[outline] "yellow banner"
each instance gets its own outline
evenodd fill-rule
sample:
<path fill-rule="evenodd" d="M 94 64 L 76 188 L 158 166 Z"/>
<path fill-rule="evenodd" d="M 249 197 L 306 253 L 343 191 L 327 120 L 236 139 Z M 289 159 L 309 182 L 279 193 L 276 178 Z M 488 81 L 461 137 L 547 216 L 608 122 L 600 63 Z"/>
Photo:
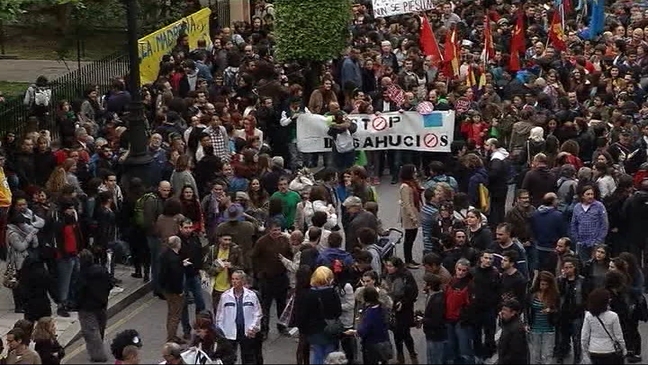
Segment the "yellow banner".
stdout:
<path fill-rule="evenodd" d="M 159 64 L 163 55 L 170 54 L 172 50 L 176 45 L 178 37 L 182 34 L 188 35 L 189 41 L 189 48 L 193 50 L 197 47 L 198 40 L 204 39 L 209 46 L 211 42 L 209 35 L 209 19 L 211 12 L 210 8 L 205 8 L 199 11 L 177 21 L 144 37 L 139 40 L 140 74 L 141 84 L 151 83 L 156 80 L 159 70 Z"/>

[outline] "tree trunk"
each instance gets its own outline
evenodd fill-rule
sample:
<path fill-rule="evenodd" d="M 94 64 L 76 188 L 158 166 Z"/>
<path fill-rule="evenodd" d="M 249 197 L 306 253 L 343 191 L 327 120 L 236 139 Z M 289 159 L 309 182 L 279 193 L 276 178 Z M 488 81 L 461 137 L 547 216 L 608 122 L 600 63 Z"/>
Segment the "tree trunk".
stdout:
<path fill-rule="evenodd" d="M 306 71 L 305 75 L 304 92 L 304 99 L 303 101 L 305 105 L 308 105 L 311 93 L 315 90 L 320 86 L 320 79 L 319 79 L 323 63 L 320 61 L 303 61 L 300 62 Z"/>

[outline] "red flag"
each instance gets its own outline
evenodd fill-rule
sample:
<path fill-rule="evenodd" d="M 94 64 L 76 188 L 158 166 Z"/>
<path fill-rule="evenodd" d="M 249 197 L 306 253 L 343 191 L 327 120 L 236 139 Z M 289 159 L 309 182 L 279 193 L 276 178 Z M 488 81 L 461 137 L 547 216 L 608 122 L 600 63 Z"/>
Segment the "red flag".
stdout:
<path fill-rule="evenodd" d="M 428 20 L 426 16 L 421 17 L 420 41 L 421 49 L 426 56 L 432 56 L 432 65 L 438 66 L 443 60 L 443 56 L 441 52 L 437 41 Z"/>
<path fill-rule="evenodd" d="M 557 50 L 562 51 L 567 51 L 567 46 L 565 40 L 565 36 L 562 24 L 562 18 L 560 8 L 559 8 L 554 11 L 548 35 L 550 41 L 552 46 Z"/>
<path fill-rule="evenodd" d="M 444 47 L 444 55 L 443 59 L 445 63 L 445 74 L 448 79 L 451 79 L 459 77 L 459 60 L 457 43 L 456 34 L 456 29 L 453 27 L 446 35 Z"/>
<path fill-rule="evenodd" d="M 483 52 L 482 57 L 484 64 L 487 64 L 490 59 L 494 58 L 495 54 L 495 50 L 493 40 L 492 34 L 492 30 L 490 24 L 490 20 L 488 16 L 485 16 L 484 23 L 484 48 Z"/>
<path fill-rule="evenodd" d="M 565 15 L 571 13 L 573 10 L 573 6 L 571 0 L 563 0 L 562 4 L 563 8 L 563 11 Z"/>
<path fill-rule="evenodd" d="M 519 54 L 525 51 L 525 39 L 524 20 L 523 18 L 524 14 L 520 9 L 517 14 L 516 24 L 514 28 L 510 46 L 510 54 L 509 71 L 517 71 L 521 69 L 520 63 Z"/>

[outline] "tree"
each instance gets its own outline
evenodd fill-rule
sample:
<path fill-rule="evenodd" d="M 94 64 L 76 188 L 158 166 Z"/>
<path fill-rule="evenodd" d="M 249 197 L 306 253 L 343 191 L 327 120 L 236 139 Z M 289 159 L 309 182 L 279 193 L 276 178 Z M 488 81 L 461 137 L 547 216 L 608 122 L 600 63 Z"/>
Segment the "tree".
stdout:
<path fill-rule="evenodd" d="M 352 18 L 352 7 L 351 0 L 330 0 L 326 2 L 319 0 L 275 0 L 274 4 L 275 10 L 274 34 L 276 42 L 275 55 L 280 61 L 297 61 L 306 72 L 305 76 L 304 94 L 308 97 L 313 89 L 317 87 L 323 62 L 338 57 L 347 45 L 350 36 L 349 25 Z"/>
<path fill-rule="evenodd" d="M 276 55 L 281 61 L 320 62 L 325 61 L 338 56 L 348 43 L 349 33 L 348 27 L 352 17 L 352 5 L 350 0 L 331 0 L 324 2 L 320 0 L 276 0 L 274 4 L 275 8 L 275 23 Z"/>

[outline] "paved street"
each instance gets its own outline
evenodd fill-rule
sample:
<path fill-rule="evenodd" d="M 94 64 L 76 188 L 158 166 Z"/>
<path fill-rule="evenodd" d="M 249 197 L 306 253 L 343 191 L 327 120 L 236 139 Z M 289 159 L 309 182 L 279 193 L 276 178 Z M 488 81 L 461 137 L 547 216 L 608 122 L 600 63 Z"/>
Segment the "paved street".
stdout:
<path fill-rule="evenodd" d="M 0 59 L 0 80 L 10 82 L 34 82 L 39 75 L 45 75 L 49 80 L 53 80 L 70 72 L 76 70 L 78 65 L 76 61 L 72 60 L 66 60 L 66 62 L 51 60 L 20 60 Z M 90 63 L 84 61 L 80 63 L 82 67 Z"/>
<path fill-rule="evenodd" d="M 110 321 L 106 336 L 108 344 L 117 332 L 127 329 L 135 329 L 140 332 L 144 345 L 140 356 L 143 363 L 157 363 L 161 361 L 160 351 L 165 340 L 166 308 L 165 302 L 148 295 L 124 310 Z M 295 363 L 296 339 L 280 336 L 275 332 L 271 332 L 269 339 L 265 342 L 264 351 L 265 363 L 269 364 L 288 363 Z M 398 211 L 398 188 L 394 185 L 389 185 L 389 180 L 385 177 L 382 184 L 377 187 L 379 197 L 380 209 L 379 214 L 383 221 L 384 227 L 397 227 Z M 82 341 L 68 346 L 68 356 L 64 363 L 75 364 L 87 363 L 88 359 Z M 425 362 L 425 342 L 422 330 L 412 329 L 412 332 L 421 364 Z M 422 246 L 419 237 L 415 244 L 414 254 L 415 260 L 420 262 Z M 648 338 L 648 327 L 643 323 L 640 328 L 644 341 Z M 422 281 L 423 269 L 413 271 L 420 286 Z M 424 305 L 424 295 L 420 295 L 416 306 L 421 309 Z M 402 248 L 398 247 L 398 253 L 402 256 Z M 274 314 L 271 323 L 277 322 Z M 270 325 L 271 331 L 274 331 L 274 326 Z M 107 363 L 115 363 L 112 359 Z"/>

